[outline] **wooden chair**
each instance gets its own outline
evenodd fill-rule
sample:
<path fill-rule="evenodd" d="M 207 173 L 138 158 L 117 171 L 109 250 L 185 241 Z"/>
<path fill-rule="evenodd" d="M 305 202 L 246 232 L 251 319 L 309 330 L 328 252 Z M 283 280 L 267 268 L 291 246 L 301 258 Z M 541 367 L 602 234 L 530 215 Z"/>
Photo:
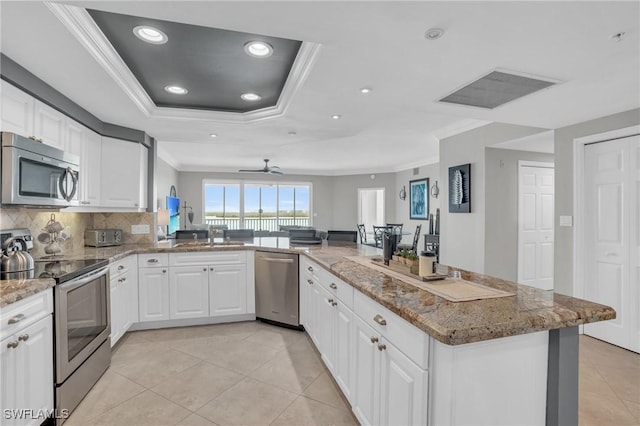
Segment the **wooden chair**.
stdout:
<path fill-rule="evenodd" d="M 367 240 L 366 233 L 365 224 L 357 224 L 358 231 L 361 245 L 362 244 L 367 244 Z"/>
<path fill-rule="evenodd" d="M 422 224 L 420 224 L 416 226 L 416 230 L 414 236 L 412 245 L 398 245 L 397 249 L 400 250 L 404 249 L 408 249 L 414 252 L 415 253 L 417 253 L 417 248 L 420 236 L 420 235 Z"/>

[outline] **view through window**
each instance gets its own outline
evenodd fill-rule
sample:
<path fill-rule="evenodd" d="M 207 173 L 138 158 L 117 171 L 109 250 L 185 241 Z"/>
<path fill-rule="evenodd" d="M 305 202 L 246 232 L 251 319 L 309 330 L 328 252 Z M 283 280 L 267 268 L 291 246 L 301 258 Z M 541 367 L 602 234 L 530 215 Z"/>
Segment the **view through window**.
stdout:
<path fill-rule="evenodd" d="M 250 229 L 266 231 L 279 231 L 281 226 L 311 226 L 310 212 L 311 208 L 311 183 L 291 183 L 287 184 L 273 183 L 233 183 L 209 181 L 204 181 L 204 199 L 205 223 L 212 225 L 223 225 L 230 229 Z"/>

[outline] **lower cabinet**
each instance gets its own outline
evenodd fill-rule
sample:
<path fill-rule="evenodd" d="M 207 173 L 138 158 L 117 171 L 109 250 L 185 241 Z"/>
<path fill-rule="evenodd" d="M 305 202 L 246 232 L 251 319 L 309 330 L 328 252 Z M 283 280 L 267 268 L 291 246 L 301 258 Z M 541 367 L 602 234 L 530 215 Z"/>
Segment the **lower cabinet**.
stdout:
<path fill-rule="evenodd" d="M 3 326 L 0 335 L 0 415 L 2 415 L 1 425 L 40 425 L 53 410 L 53 329 L 52 314 L 53 304 L 52 290 L 46 290 L 49 294 L 40 293 L 0 309 Z M 4 326 L 14 320 L 14 326 L 7 326 Z"/>
<path fill-rule="evenodd" d="M 428 339 L 424 333 L 365 296 L 353 290 L 350 286 L 306 258 L 301 264 L 300 272 L 302 291 L 301 309 L 306 310 L 302 316 L 305 328 L 320 353 L 323 360 L 335 380 L 350 403 L 359 422 L 364 425 L 427 425 L 428 393 L 427 357 Z M 417 363 L 406 354 L 416 355 Z M 398 343 L 391 343 L 395 337 Z"/>
<path fill-rule="evenodd" d="M 243 314 L 247 314 L 247 268 L 246 264 L 233 264 L 229 265 L 217 265 L 209 267 L 209 310 L 210 316 L 221 316 Z"/>
<path fill-rule="evenodd" d="M 129 329 L 134 323 L 138 322 L 138 279 L 137 256 L 133 255 L 110 265 L 110 303 L 111 325 L 111 346 L 113 347 L 118 341 Z"/>
<path fill-rule="evenodd" d="M 168 267 L 164 266 L 157 267 L 140 267 L 138 276 L 139 282 L 139 318 L 140 322 L 170 320 L 169 281 Z M 143 265 L 139 258 L 140 265 Z"/>
<path fill-rule="evenodd" d="M 179 266 L 170 268 L 169 300 L 170 310 L 170 319 L 181 319 L 205 317 L 209 316 L 209 268 L 206 266 Z"/>

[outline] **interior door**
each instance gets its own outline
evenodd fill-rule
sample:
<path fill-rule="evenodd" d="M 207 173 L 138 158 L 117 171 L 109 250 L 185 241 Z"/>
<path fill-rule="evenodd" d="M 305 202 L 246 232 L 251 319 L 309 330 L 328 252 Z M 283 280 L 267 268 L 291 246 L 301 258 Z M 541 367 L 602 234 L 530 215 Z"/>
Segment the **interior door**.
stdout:
<path fill-rule="evenodd" d="M 538 166 L 521 166 L 519 170 L 518 249 L 518 283 L 536 287 L 543 290 L 553 290 L 554 248 L 554 169 L 552 164 L 543 165 Z"/>
<path fill-rule="evenodd" d="M 614 308 L 617 314 L 616 319 L 592 324 L 585 325 L 584 333 L 636 352 L 640 351 L 640 330 L 638 308 L 640 304 L 639 287 L 639 216 L 638 204 L 640 196 L 639 171 L 640 135 L 616 140 L 592 144 L 585 146 L 585 221 L 586 225 L 584 270 L 585 284 L 585 299 L 608 305 Z"/>
<path fill-rule="evenodd" d="M 380 226 L 385 225 L 385 211 L 384 188 L 358 188 L 358 223 L 365 225 L 366 232 L 371 233 L 370 237 L 373 241 L 373 225 Z"/>

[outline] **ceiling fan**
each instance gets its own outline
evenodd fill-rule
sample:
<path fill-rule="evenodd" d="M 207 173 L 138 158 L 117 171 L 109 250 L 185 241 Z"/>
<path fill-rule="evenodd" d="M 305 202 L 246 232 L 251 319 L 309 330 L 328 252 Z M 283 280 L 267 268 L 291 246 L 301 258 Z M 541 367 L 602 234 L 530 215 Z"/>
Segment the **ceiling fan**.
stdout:
<path fill-rule="evenodd" d="M 269 159 L 264 159 L 265 164 L 264 168 L 260 169 L 248 170 L 244 169 L 238 170 L 238 172 L 253 173 L 262 173 L 276 175 L 281 175 L 285 174 L 280 170 L 280 168 L 276 166 L 270 166 L 268 165 Z"/>

